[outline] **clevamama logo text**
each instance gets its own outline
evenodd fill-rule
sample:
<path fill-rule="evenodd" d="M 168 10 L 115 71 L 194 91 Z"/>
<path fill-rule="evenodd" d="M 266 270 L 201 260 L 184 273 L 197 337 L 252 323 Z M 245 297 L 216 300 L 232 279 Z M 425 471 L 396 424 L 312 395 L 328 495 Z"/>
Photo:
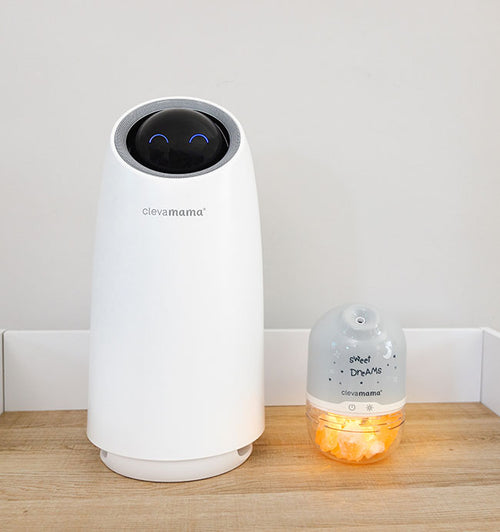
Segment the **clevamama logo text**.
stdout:
<path fill-rule="evenodd" d="M 206 208 L 198 209 L 170 209 L 148 208 L 142 208 L 142 214 L 145 216 L 178 217 L 201 217 L 205 215 Z"/>

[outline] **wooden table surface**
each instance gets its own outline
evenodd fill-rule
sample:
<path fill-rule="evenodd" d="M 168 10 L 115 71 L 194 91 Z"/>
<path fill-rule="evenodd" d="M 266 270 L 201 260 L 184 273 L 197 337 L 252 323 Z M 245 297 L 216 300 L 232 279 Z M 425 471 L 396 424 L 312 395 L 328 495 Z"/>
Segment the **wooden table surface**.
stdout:
<path fill-rule="evenodd" d="M 256 443 L 251 458 L 236 470 L 212 479 L 184 483 L 166 484 L 142 482 L 122 477 L 108 470 L 99 459 L 97 450 L 85 436 L 86 413 L 82 411 L 63 411 L 6 413 L 0 416 L 0 530 L 23 529 L 85 529 L 114 528 L 180 530 L 287 530 L 312 528 L 327 530 L 365 529 L 370 530 L 500 530 L 500 418 L 479 403 L 408 404 L 406 429 L 399 449 L 384 461 L 369 465 L 346 465 L 329 460 L 316 451 L 309 442 L 304 419 L 304 407 L 268 407 L 266 431 Z"/>

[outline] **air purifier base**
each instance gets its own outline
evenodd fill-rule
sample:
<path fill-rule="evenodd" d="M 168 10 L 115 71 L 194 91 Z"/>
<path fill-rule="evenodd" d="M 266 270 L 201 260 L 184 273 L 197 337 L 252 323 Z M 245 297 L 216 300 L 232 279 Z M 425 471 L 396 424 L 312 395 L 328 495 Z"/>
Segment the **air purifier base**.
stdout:
<path fill-rule="evenodd" d="M 175 482 L 197 480 L 216 476 L 227 472 L 239 466 L 246 461 L 252 452 L 253 445 L 251 444 L 240 449 L 219 455 L 197 459 L 173 461 L 147 460 L 131 458 L 118 455 L 101 450 L 100 457 L 104 464 L 113 471 L 121 475 L 140 480 L 159 482 Z"/>

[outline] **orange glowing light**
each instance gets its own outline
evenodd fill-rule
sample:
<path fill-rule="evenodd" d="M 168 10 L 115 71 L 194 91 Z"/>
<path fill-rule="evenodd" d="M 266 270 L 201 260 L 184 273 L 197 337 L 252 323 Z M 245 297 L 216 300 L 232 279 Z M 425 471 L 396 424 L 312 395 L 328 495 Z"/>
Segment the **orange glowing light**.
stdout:
<path fill-rule="evenodd" d="M 315 442 L 322 452 L 336 459 L 352 463 L 364 463 L 377 460 L 387 455 L 390 449 L 400 434 L 400 430 L 404 421 L 404 417 L 401 411 L 390 414 L 363 418 L 357 417 L 346 417 L 329 413 L 322 413 L 319 417 L 315 435 Z"/>

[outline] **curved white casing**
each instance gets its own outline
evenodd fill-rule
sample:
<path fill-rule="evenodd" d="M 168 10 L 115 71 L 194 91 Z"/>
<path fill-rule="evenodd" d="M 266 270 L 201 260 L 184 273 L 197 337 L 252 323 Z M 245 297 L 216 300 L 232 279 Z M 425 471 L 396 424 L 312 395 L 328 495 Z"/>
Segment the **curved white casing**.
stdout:
<path fill-rule="evenodd" d="M 109 467 L 122 474 L 148 480 L 188 480 L 218 474 L 238 466 L 252 451 L 236 452 L 257 440 L 264 430 L 263 366 L 263 301 L 261 245 L 258 203 L 251 155 L 243 130 L 236 120 L 240 135 L 239 150 L 224 165 L 200 175 L 183 178 L 157 177 L 132 167 L 119 156 L 114 143 L 115 131 L 123 116 L 113 128 L 104 168 L 97 222 L 92 295 L 88 422 L 87 435 L 92 442 L 106 453 L 119 456 L 114 467 L 103 458 Z M 194 209 L 203 213 L 198 216 L 157 216 L 144 214 L 144 209 Z M 161 462 L 155 473 L 150 463 L 120 470 L 120 464 L 131 460 Z M 184 474 L 176 462 L 189 460 L 191 464 Z M 235 452 L 239 459 L 223 460 L 220 456 Z M 206 466 L 211 457 L 218 466 Z"/>

